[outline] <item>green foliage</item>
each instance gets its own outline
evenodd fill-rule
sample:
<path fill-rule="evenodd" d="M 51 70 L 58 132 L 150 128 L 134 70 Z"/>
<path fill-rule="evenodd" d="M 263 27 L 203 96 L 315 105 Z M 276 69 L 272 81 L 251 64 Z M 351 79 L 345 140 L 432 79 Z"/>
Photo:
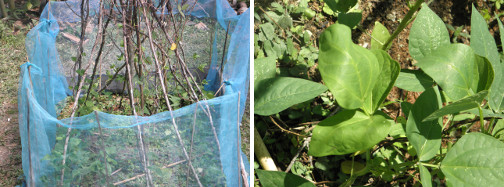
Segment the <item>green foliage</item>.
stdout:
<path fill-rule="evenodd" d="M 372 33 L 371 45 L 371 49 L 382 49 L 383 46 L 387 40 L 390 36 L 390 34 L 386 27 L 381 24 L 382 23 L 376 22 L 375 21 L 375 26 Z M 390 45 L 386 47 L 389 48 L 390 46 Z"/>
<path fill-rule="evenodd" d="M 462 111 L 467 110 L 474 108 L 476 108 L 482 103 L 484 98 L 487 96 L 488 92 L 487 89 L 476 94 L 462 99 L 454 102 L 432 113 L 424 119 L 421 121 L 424 122 L 438 119 L 445 115 L 451 114 L 455 114 Z"/>
<path fill-rule="evenodd" d="M 440 94 L 436 87 L 428 89 L 421 94 L 417 99 L 415 103 L 412 107 L 409 113 L 408 120 L 406 126 L 406 134 L 410 143 L 412 144 L 415 149 L 420 161 L 427 161 L 434 157 L 437 153 L 441 145 L 442 123 L 442 119 L 423 122 L 422 120 L 427 116 L 433 112 L 441 108 L 442 104 Z"/>
<path fill-rule="evenodd" d="M 376 57 L 372 52 L 358 45 L 354 44 L 351 40 L 351 31 L 349 27 L 339 24 L 334 24 L 325 30 L 320 37 L 319 69 L 322 77 L 329 89 L 334 95 L 336 100 L 341 107 L 348 109 L 356 109 L 364 106 L 364 103 L 369 96 L 379 74 L 380 66 Z"/>
<path fill-rule="evenodd" d="M 450 43 L 449 35 L 444 23 L 426 4 L 422 4 L 422 8 L 419 12 L 411 29 L 409 37 L 409 48 L 410 54 L 414 59 L 418 60 L 425 56 L 427 56 L 431 53 L 435 51 L 439 47 Z"/>
<path fill-rule="evenodd" d="M 315 156 L 340 155 L 346 154 L 368 149 L 379 142 L 387 136 L 393 123 L 385 114 L 378 114 L 373 116 L 369 116 L 360 111 L 352 110 L 344 110 L 331 117 L 326 119 L 317 125 L 313 131 L 313 135 L 310 144 L 309 154 Z"/>
<path fill-rule="evenodd" d="M 490 136 L 480 133 L 474 132 L 476 133 L 469 133 L 461 138 L 446 155 L 442 162 L 440 167 L 446 178 L 448 186 L 498 186 L 504 183 L 504 158 L 496 155 L 504 155 L 504 143 Z"/>
<path fill-rule="evenodd" d="M 408 91 L 417 92 L 422 92 L 431 87 L 435 84 L 434 80 L 423 72 L 422 70 L 414 70 L 402 69 L 398 76 L 397 81 L 396 81 L 394 86 Z"/>
<path fill-rule="evenodd" d="M 301 103 L 311 99 L 326 91 L 327 89 L 324 85 L 303 79 L 286 77 L 276 77 L 278 78 L 273 78 L 262 81 L 259 86 L 264 89 L 259 89 L 255 94 L 255 113 L 261 115 L 271 115 L 279 112 L 295 104 Z"/>
<path fill-rule="evenodd" d="M 487 58 L 492 65 L 495 74 L 493 86 L 490 89 L 489 98 L 488 103 L 489 101 L 490 108 L 496 111 L 500 111 L 501 107 L 503 103 L 504 93 L 504 84 L 503 75 L 504 69 L 502 67 L 500 59 L 495 40 L 488 30 L 488 27 L 483 17 L 481 16 L 473 5 L 472 7 L 471 22 L 471 28 L 475 28 L 471 30 L 471 46 L 476 54 Z M 503 32 L 503 30 L 500 31 Z"/>
<path fill-rule="evenodd" d="M 267 186 L 288 187 L 292 186 L 303 187 L 316 187 L 312 183 L 296 175 L 289 173 L 282 172 L 276 171 L 267 171 L 259 169 L 256 169 L 257 174 L 259 179 L 262 186 Z"/>
<path fill-rule="evenodd" d="M 289 163 L 288 155 L 293 155 L 304 141 L 310 141 L 308 154 L 316 157 L 314 167 L 321 176 L 308 176 L 310 164 L 302 165 L 301 159 L 295 160 L 292 173 L 315 181 L 319 179 L 334 181 L 342 186 L 352 185 L 358 177 L 371 178 L 379 185 L 394 183 L 412 185 L 411 177 L 425 186 L 473 186 L 478 185 L 497 186 L 504 181 L 501 158 L 494 155 L 502 154 L 504 127 L 503 117 L 504 81 L 499 50 L 485 20 L 473 6 L 471 21 L 470 45 L 451 43 L 451 37 L 461 36 L 460 29 L 446 24 L 424 3 L 409 31 L 409 50 L 415 69 L 400 69 L 400 65 L 384 50 L 391 46 L 384 46 L 386 42 L 394 39 L 400 31 L 390 32 L 380 23 L 376 21 L 371 36 L 371 51 L 352 42 L 352 28 L 359 23 L 344 16 L 355 11 L 353 1 L 325 1 L 320 14 L 306 16 L 303 12 L 309 8 L 307 1 L 300 1 L 297 7 L 276 3 L 270 11 L 266 11 L 270 18 L 262 18 L 258 13 L 256 60 L 256 106 L 264 106 L 271 111 L 260 115 L 274 115 L 283 122 L 282 126 L 290 131 L 297 129 L 309 129 L 286 135 L 267 130 L 269 121 L 260 116 L 255 116 L 265 133 L 265 141 L 274 152 L 273 157 L 281 163 Z M 267 92 L 276 93 L 275 89 L 297 91 L 303 81 L 287 86 L 267 87 L 269 81 L 277 79 L 272 77 L 294 77 L 313 80 L 309 83 L 322 82 L 330 92 L 295 95 L 298 100 L 288 99 L 278 99 L 272 104 L 261 97 Z M 296 23 L 311 23 L 309 19 L 318 21 L 338 15 L 333 24 L 320 33 L 318 48 L 311 45 L 316 40 L 317 31 L 312 30 L 306 31 L 306 26 Z M 418 98 L 404 96 L 396 100 L 387 98 L 394 86 L 412 92 L 422 92 Z M 300 76 L 298 69 L 313 67 L 311 60 L 317 65 L 320 76 Z M 289 17 L 293 20 L 291 26 L 288 19 L 280 26 L 270 21 L 282 17 Z M 277 180 L 276 186 L 285 186 L 285 174 L 275 179 L 258 178 L 262 180 Z M 363 166 L 362 172 L 348 172 L 352 166 L 348 163 Z M 282 41 L 286 45 L 285 50 L 274 50 Z M 498 19 L 499 30 L 504 33 L 504 27 Z M 402 112 L 395 114 L 397 104 Z M 311 5 L 317 5 L 318 1 L 311 1 Z M 449 29 L 460 32 L 450 34 Z M 421 2 L 415 1 L 414 6 L 419 6 Z M 301 141 L 303 136 L 310 137 Z M 500 38 L 504 44 L 504 35 Z"/>

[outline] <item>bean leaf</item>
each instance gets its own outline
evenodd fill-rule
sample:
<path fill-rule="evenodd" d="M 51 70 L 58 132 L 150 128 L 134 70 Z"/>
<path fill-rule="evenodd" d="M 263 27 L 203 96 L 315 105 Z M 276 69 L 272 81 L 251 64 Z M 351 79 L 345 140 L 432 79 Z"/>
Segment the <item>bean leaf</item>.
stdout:
<path fill-rule="evenodd" d="M 471 89 L 473 85 L 473 81 L 477 80 L 476 66 L 475 62 L 476 56 L 469 46 L 462 44 L 451 44 L 438 47 L 437 50 L 419 60 L 417 64 L 423 71 L 435 80 L 451 100 L 458 100 L 466 96 L 471 95 L 474 93 Z"/>
<path fill-rule="evenodd" d="M 371 50 L 377 58 L 380 65 L 381 70 L 376 82 L 372 90 L 372 93 L 370 97 L 368 97 L 363 108 L 369 114 L 373 114 L 383 102 L 386 98 L 393 86 L 398 76 L 400 70 L 400 66 L 398 62 L 394 61 L 388 54 L 388 53 L 382 50 Z"/>
<path fill-rule="evenodd" d="M 351 39 L 351 32 L 350 28 L 344 25 L 336 23 L 327 28 L 322 34 L 320 38 L 319 68 L 322 78 L 334 96 L 339 105 L 346 109 L 356 109 L 362 107 L 367 97 L 370 97 L 370 93 L 374 86 L 379 73 L 380 67 L 374 54 L 368 50 L 353 43 Z"/>
<path fill-rule="evenodd" d="M 289 187 L 293 186 L 298 187 L 315 187 L 315 185 L 309 181 L 299 176 L 289 173 L 282 172 L 278 171 L 268 171 L 259 169 L 255 169 L 256 172 L 261 184 L 266 187 L 269 186 L 274 187 L 272 186 L 279 187 Z"/>
<path fill-rule="evenodd" d="M 441 145 L 442 126 L 440 125 L 442 124 L 441 120 L 437 120 L 422 122 L 424 118 L 433 112 L 441 108 L 442 101 L 437 87 L 433 87 L 428 89 L 420 95 L 411 108 L 406 126 L 406 135 L 408 139 L 415 149 L 419 157 L 419 161 L 427 161 L 436 155 Z"/>
<path fill-rule="evenodd" d="M 414 59 L 418 60 L 426 56 L 435 51 L 439 47 L 450 43 L 449 34 L 443 21 L 424 3 L 416 18 L 416 19 L 411 28 L 409 38 L 409 50 L 410 54 Z"/>
<path fill-rule="evenodd" d="M 284 77 L 277 77 L 262 81 L 259 90 L 255 94 L 255 114 L 264 115 L 271 115 L 277 113 L 286 109 L 291 106 L 311 99 L 326 91 L 327 87 L 321 84 L 307 80 L 298 78 Z"/>
<path fill-rule="evenodd" d="M 490 33 L 488 29 L 488 26 L 485 20 L 473 5 L 472 7 L 471 20 L 471 42 L 470 44 L 473 49 L 475 54 L 486 57 L 491 64 L 495 73 L 494 82 L 494 86 L 490 87 L 489 100 L 489 107 L 498 112 L 503 104 L 504 92 L 504 77 L 502 76 L 504 72 L 500 59 L 497 47 L 494 38 Z"/>
<path fill-rule="evenodd" d="M 309 154 L 318 157 L 330 155 L 342 155 L 371 148 L 385 138 L 388 134 L 394 122 L 387 117 L 384 113 L 378 113 L 372 116 L 369 116 L 360 111 L 354 110 L 343 110 L 335 115 L 326 119 L 321 122 L 314 128 L 312 138 L 310 145 Z"/>
<path fill-rule="evenodd" d="M 261 58 L 258 58 L 254 60 L 254 88 L 255 92 L 259 91 L 255 89 L 261 89 L 261 85 L 262 81 L 270 78 L 274 78 L 276 75 L 276 59 L 273 57 L 265 57 Z"/>
<path fill-rule="evenodd" d="M 432 87 L 434 84 L 434 80 L 426 74 L 421 70 L 416 70 L 402 69 L 396 81 L 394 86 L 395 86 L 408 91 L 418 92 L 422 92 L 426 89 Z"/>
<path fill-rule="evenodd" d="M 439 118 L 445 115 L 449 114 L 453 114 L 457 113 L 461 111 L 467 110 L 478 107 L 482 102 L 485 97 L 486 97 L 488 93 L 487 89 L 476 94 L 462 99 L 454 102 L 434 112 L 425 118 L 422 122 L 431 121 Z"/>
<path fill-rule="evenodd" d="M 441 163 L 441 170 L 445 176 L 448 186 L 501 186 L 504 182 L 504 156 L 504 143 L 490 136 L 477 132 L 464 135 L 449 151 Z"/>
<path fill-rule="evenodd" d="M 386 27 L 384 26 L 379 22 L 375 22 L 375 26 L 372 32 L 371 47 L 371 49 L 382 49 L 383 46 L 387 40 L 390 36 L 390 34 Z M 390 46 L 390 45 L 386 47 L 389 48 Z"/>

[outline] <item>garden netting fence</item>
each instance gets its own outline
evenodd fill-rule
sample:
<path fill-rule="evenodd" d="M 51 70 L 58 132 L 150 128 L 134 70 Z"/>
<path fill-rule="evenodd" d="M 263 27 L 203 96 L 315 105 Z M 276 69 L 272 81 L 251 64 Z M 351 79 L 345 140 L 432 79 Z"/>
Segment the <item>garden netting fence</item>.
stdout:
<path fill-rule="evenodd" d="M 250 11 L 238 16 L 226 0 L 168 1 L 174 8 L 168 12 L 164 6 L 157 6 L 167 1 L 146 2 L 154 5 L 160 18 L 175 19 L 173 15 L 185 18 L 191 23 L 182 30 L 185 39 L 177 44 L 185 49 L 187 67 L 208 90 L 216 92 L 220 89 L 226 90 L 223 95 L 207 100 L 203 99 L 172 111 L 159 112 L 149 116 L 132 116 L 112 114 L 96 111 L 77 117 L 62 115 L 71 102 L 68 98 L 78 95 L 74 89 L 79 83 L 78 78 L 83 68 L 76 68 L 75 61 L 82 44 L 82 67 L 94 62 L 97 57 L 103 62 L 95 76 L 101 78 L 97 90 L 103 88 L 117 94 L 124 94 L 124 85 L 116 81 L 106 81 L 115 72 L 121 76 L 125 70 L 120 68 L 124 63 L 122 35 L 119 31 L 123 26 L 120 20 L 108 20 L 112 26 L 106 33 L 100 55 L 94 54 L 93 45 L 99 29 L 99 16 L 120 10 L 112 8 L 105 12 L 103 7 L 111 6 L 98 0 L 89 0 L 85 4 L 78 0 L 50 1 L 43 11 L 39 23 L 27 34 L 26 45 L 29 62 L 22 65 L 18 95 L 19 123 L 22 146 L 22 165 L 27 186 L 103 186 L 108 185 L 131 186 L 242 186 L 249 174 L 248 160 L 241 150 L 239 124 L 243 115 L 249 86 Z M 156 70 L 150 50 L 145 50 L 145 58 L 150 58 L 151 64 L 145 63 L 146 71 L 153 72 L 144 79 L 146 87 L 156 87 Z M 85 29 L 80 28 L 83 9 L 89 11 L 89 20 Z M 166 87 L 169 94 L 176 83 L 168 81 Z M 186 3 L 194 8 L 190 11 L 183 7 Z M 141 46 L 148 49 L 150 45 L 146 43 Z M 88 34 L 81 36 L 83 30 Z M 79 96 L 84 97 L 86 90 Z"/>

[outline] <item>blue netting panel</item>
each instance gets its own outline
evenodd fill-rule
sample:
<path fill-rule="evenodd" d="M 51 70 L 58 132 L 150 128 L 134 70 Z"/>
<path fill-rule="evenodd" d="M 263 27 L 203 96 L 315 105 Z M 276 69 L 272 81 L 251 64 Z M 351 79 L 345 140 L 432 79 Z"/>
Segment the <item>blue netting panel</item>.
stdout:
<path fill-rule="evenodd" d="M 207 40 L 214 43 L 208 47 L 208 53 L 212 55 L 207 77 L 209 82 L 219 77 L 220 65 L 223 56 L 225 60 L 223 78 L 213 85 L 221 86 L 224 81 L 226 89 L 225 95 L 213 99 L 192 104 L 171 112 L 163 112 L 146 117 L 114 115 L 96 111 L 81 117 L 58 119 L 59 107 L 63 105 L 66 97 L 72 94 L 68 87 L 75 77 L 70 58 L 77 52 L 69 46 L 76 44 L 61 45 L 62 41 L 71 39 L 68 29 L 80 23 L 80 1 L 51 2 L 42 13 L 40 23 L 27 34 L 26 46 L 30 62 L 22 65 L 18 96 L 19 120 L 22 148 L 23 171 L 28 185 L 45 186 L 54 186 L 62 181 L 65 186 L 92 186 L 110 184 L 129 186 L 145 186 L 149 178 L 154 186 L 197 186 L 196 175 L 204 186 L 239 186 L 239 157 L 248 171 L 249 163 L 239 150 L 240 142 L 238 124 L 241 120 L 248 92 L 249 71 L 249 41 L 250 31 L 249 12 L 238 17 L 225 0 L 199 0 L 191 14 L 196 20 L 213 19 L 215 29 L 209 31 Z M 111 64 L 120 64 L 116 57 L 121 51 L 112 46 L 102 60 Z M 90 18 L 98 14 L 99 0 L 90 0 Z M 88 53 L 95 37 L 92 31 L 83 50 Z M 227 45 L 222 43 L 225 31 L 229 32 Z M 189 156 L 190 162 L 185 158 L 184 147 Z M 227 46 L 226 54 L 222 56 L 224 44 Z M 83 61 L 87 61 L 94 54 L 88 54 Z M 175 123 L 181 136 L 179 140 L 175 128 Z M 66 155 L 65 164 L 62 163 L 66 146 Z M 215 91 L 215 87 L 207 86 L 209 90 Z"/>

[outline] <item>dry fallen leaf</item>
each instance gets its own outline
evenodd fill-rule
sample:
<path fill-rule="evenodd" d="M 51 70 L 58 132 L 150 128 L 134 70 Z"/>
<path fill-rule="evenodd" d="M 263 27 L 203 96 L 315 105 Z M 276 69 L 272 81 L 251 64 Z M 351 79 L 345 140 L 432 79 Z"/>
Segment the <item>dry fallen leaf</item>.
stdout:
<path fill-rule="evenodd" d="M 207 30 L 208 28 L 204 23 L 200 22 L 201 23 L 195 24 L 195 26 L 196 28 L 202 30 Z"/>

